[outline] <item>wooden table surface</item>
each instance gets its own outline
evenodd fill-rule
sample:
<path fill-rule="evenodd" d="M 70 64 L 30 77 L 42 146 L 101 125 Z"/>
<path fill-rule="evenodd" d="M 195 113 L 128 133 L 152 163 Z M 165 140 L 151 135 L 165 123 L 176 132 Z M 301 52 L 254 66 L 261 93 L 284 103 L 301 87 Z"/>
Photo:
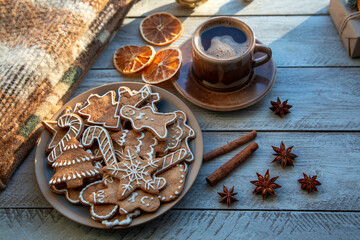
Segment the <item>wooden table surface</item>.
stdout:
<path fill-rule="evenodd" d="M 184 199 L 171 210 L 159 218 L 138 227 L 121 230 L 102 230 L 89 228 L 73 222 L 59 214 L 43 197 L 37 184 L 34 171 L 34 149 L 17 171 L 8 187 L 0 193 L 0 239 L 96 239 L 240 239 L 277 239 L 360 239 L 360 76 L 360 59 L 350 59 L 328 14 L 329 0 L 255 0 L 247 4 L 241 0 L 211 0 L 194 10 L 182 8 L 172 0 L 142 0 L 133 7 L 116 37 L 100 57 L 74 94 L 75 96 L 95 86 L 122 81 L 140 81 L 121 76 L 112 66 L 112 55 L 118 47 L 129 44 L 145 44 L 138 32 L 139 22 L 152 12 L 167 11 L 181 18 L 184 26 L 184 33 L 172 46 L 178 46 L 188 39 L 199 24 L 214 15 L 231 15 L 244 21 L 252 27 L 258 39 L 271 47 L 277 67 L 278 75 L 272 90 L 258 103 L 245 109 L 227 113 L 205 110 L 181 98 L 193 111 L 199 121 L 204 137 L 204 152 L 208 152 L 254 129 L 258 131 L 259 150 L 225 179 L 214 187 L 210 187 L 205 180 L 207 176 L 239 151 L 234 151 L 202 165 L 198 178 Z M 252 194 L 254 186 L 248 182 L 256 179 L 256 172 L 263 174 L 269 169 L 272 176 L 280 176 L 277 182 L 284 187 L 276 191 L 277 196 L 262 200 L 261 196 Z M 282 140 L 288 146 L 294 145 L 293 153 L 299 156 L 295 161 L 295 167 L 281 168 L 280 164 L 272 163 L 272 145 L 279 146 Z M 297 179 L 302 178 L 302 172 L 317 176 L 321 184 L 318 192 L 310 194 L 301 190 Z M 278 97 L 293 105 L 292 112 L 281 119 L 269 110 L 270 102 Z M 230 187 L 234 185 L 239 201 L 229 207 L 220 203 L 217 192 L 222 190 L 222 183 Z M 164 84 L 164 88 L 180 96 L 170 84 Z"/>

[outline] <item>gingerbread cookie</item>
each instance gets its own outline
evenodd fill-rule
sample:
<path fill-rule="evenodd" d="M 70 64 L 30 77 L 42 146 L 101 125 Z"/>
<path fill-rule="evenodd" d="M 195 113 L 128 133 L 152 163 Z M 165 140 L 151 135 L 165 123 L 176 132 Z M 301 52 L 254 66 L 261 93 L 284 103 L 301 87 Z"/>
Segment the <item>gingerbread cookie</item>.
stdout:
<path fill-rule="evenodd" d="M 148 106 L 150 106 L 154 111 L 158 111 L 156 104 L 160 102 L 161 100 L 160 95 L 158 93 L 154 93 L 151 91 L 151 87 L 147 84 L 139 90 L 140 92 L 143 91 L 148 92 L 150 96 L 149 97 L 145 102 L 141 104 L 141 107 Z"/>
<path fill-rule="evenodd" d="M 121 108 L 120 113 L 121 117 L 130 121 L 133 129 L 137 131 L 141 131 L 146 129 L 151 131 L 159 139 L 165 139 L 168 133 L 167 129 L 167 125 L 173 123 L 176 119 L 176 113 L 162 113 L 154 112 L 151 107 L 145 107 L 141 108 L 141 109 L 126 105 Z"/>
<path fill-rule="evenodd" d="M 115 154 L 114 148 L 112 142 L 109 132 L 103 127 L 99 126 L 89 126 L 84 132 L 82 138 L 82 142 L 84 146 L 89 147 L 92 145 L 95 140 L 97 140 L 99 148 L 102 154 L 103 158 L 104 161 L 106 165 L 111 165 L 116 163 L 117 161 Z"/>
<path fill-rule="evenodd" d="M 68 131 L 68 129 L 58 127 L 57 121 L 48 120 L 44 120 L 41 122 L 44 127 L 52 134 L 52 139 L 51 137 L 50 141 L 45 150 L 46 152 L 50 152 L 63 138 Z"/>
<path fill-rule="evenodd" d="M 140 210 L 135 210 L 134 212 L 123 215 L 122 215 L 118 213 L 113 217 L 107 220 L 102 221 L 102 225 L 103 223 L 105 226 L 110 228 L 116 226 L 122 226 L 129 225 L 132 221 L 133 218 L 138 216 L 142 213 L 141 212 Z"/>
<path fill-rule="evenodd" d="M 84 117 L 87 124 L 94 125 L 99 125 L 112 130 L 121 130 L 120 117 L 118 113 L 120 104 L 114 100 L 116 95 L 115 91 L 110 91 L 101 96 L 97 94 L 90 94 L 84 107 L 81 108 L 78 112 L 78 114 Z"/>
<path fill-rule="evenodd" d="M 158 141 L 152 132 L 146 130 L 141 132 L 137 132 L 133 130 L 122 130 L 124 131 L 115 132 L 110 134 L 112 139 L 116 142 L 119 146 L 126 147 L 126 146 L 134 148 L 141 158 L 146 159 L 152 159 L 156 156 L 156 152 L 154 148 L 158 145 Z"/>
<path fill-rule="evenodd" d="M 69 128 L 67 132 L 61 139 L 57 144 L 51 151 L 47 158 L 47 163 L 52 164 L 63 152 L 65 147 L 70 139 L 73 137 L 77 139 L 80 137 L 83 131 L 84 127 L 84 123 L 81 117 L 75 114 L 71 113 L 67 113 L 63 115 L 58 119 L 57 124 L 60 128 Z"/>
<path fill-rule="evenodd" d="M 55 171 L 55 173 L 51 178 L 49 182 L 51 188 L 56 189 L 65 189 L 63 188 L 72 189 L 77 188 L 83 186 L 84 180 L 89 179 L 94 179 L 100 175 L 99 170 L 95 168 L 93 163 L 94 157 L 83 149 L 83 147 L 76 138 L 71 138 L 68 143 L 65 147 L 63 153 L 52 165 Z"/>
<path fill-rule="evenodd" d="M 182 111 L 175 111 L 176 114 L 178 119 L 180 128 L 183 130 L 183 135 L 182 135 L 180 144 L 177 145 L 173 150 L 181 148 L 186 150 L 188 153 L 187 152 L 187 157 L 183 160 L 188 163 L 189 163 L 193 162 L 194 158 L 194 156 L 189 146 L 189 141 L 194 138 L 195 138 L 195 131 L 185 122 L 187 122 L 187 118 L 185 113 Z"/>
<path fill-rule="evenodd" d="M 159 144 L 155 147 L 155 151 L 160 153 L 160 156 L 166 155 L 170 150 L 175 150 L 179 149 L 181 140 L 183 139 L 184 135 L 185 126 L 184 126 L 182 117 L 181 116 L 179 117 L 176 111 L 175 114 L 177 114 L 177 118 L 175 122 L 167 127 L 168 131 L 168 134 L 165 140 L 159 142 Z"/>
<path fill-rule="evenodd" d="M 159 208 L 160 204 L 160 203 L 159 199 L 155 196 L 138 189 L 138 190 L 135 191 L 127 198 L 118 202 L 119 207 L 119 213 L 122 214 L 127 214 L 137 209 L 140 209 L 146 212 L 154 212 Z"/>
<path fill-rule="evenodd" d="M 105 220 L 110 218 L 114 216 L 118 211 L 119 206 L 114 204 L 98 205 L 90 204 L 90 213 L 93 219 L 98 220 Z"/>
<path fill-rule="evenodd" d="M 178 198 L 182 191 L 184 187 L 186 174 L 187 174 L 187 165 L 186 163 L 182 163 L 176 165 L 168 170 L 158 175 L 161 179 L 161 177 L 166 179 L 166 186 L 162 189 L 158 195 L 158 199 L 159 198 L 161 202 L 169 202 L 174 200 Z"/>
<path fill-rule="evenodd" d="M 73 113 L 78 114 L 78 112 L 81 108 L 85 107 L 86 103 L 87 102 L 83 103 L 79 102 L 80 103 L 75 103 L 77 104 L 73 107 L 67 106 L 64 111 L 64 113 Z"/>
<path fill-rule="evenodd" d="M 132 106 L 137 107 L 144 102 L 150 97 L 150 93 L 146 91 L 137 91 L 139 92 L 133 91 L 127 87 L 121 87 L 118 89 L 119 97 L 119 104 L 120 102 L 121 106 L 128 105 Z"/>
<path fill-rule="evenodd" d="M 152 173 L 156 171 L 158 167 L 162 165 L 162 159 L 146 160 L 141 159 L 138 154 L 136 154 L 135 150 L 127 146 L 124 150 L 124 160 L 118 163 L 103 168 L 103 172 L 119 180 L 120 182 L 117 192 L 117 199 L 122 200 L 129 196 L 132 192 L 139 188 L 148 193 L 153 194 L 157 194 L 158 190 L 151 176 Z"/>
<path fill-rule="evenodd" d="M 82 189 L 82 187 L 77 188 L 73 189 L 66 189 L 68 188 L 60 189 L 55 188 L 57 187 L 52 186 L 53 193 L 54 192 L 58 194 L 65 194 L 66 199 L 70 202 L 74 204 L 76 204 L 80 203 L 80 197 L 79 195 Z"/>
<path fill-rule="evenodd" d="M 108 219 L 114 216 L 118 211 L 118 206 L 115 204 L 95 204 L 94 201 L 95 193 L 99 192 L 99 198 L 101 198 L 101 193 L 108 187 L 101 180 L 92 183 L 83 188 L 79 195 L 79 199 L 82 204 L 91 206 L 90 207 L 90 213 L 92 217 L 93 218 L 97 220 L 103 220 Z"/>
<path fill-rule="evenodd" d="M 181 163 L 188 155 L 188 151 L 185 149 L 181 148 L 173 152 L 172 152 L 162 157 L 162 164 L 158 169 L 156 172 L 157 174 L 163 172 L 179 163 Z"/>

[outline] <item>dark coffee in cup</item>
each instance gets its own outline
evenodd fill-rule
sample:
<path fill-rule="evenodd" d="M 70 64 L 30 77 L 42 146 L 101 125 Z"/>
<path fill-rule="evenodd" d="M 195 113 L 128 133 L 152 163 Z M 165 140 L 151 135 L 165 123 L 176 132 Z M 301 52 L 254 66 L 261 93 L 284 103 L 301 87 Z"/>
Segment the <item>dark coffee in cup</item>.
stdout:
<path fill-rule="evenodd" d="M 218 59 L 229 59 L 234 58 L 241 55 L 249 46 L 250 41 L 244 32 L 240 29 L 232 27 L 230 22 L 228 23 L 224 23 L 220 25 L 210 26 L 209 29 L 203 31 L 200 35 L 200 48 L 205 54 Z"/>
<path fill-rule="evenodd" d="M 196 30 L 192 38 L 192 53 L 193 60 L 191 69 L 191 73 L 200 83 L 209 88 L 218 91 L 230 91 L 241 87 L 248 83 L 254 75 L 255 68 L 267 62 L 271 58 L 272 54 L 271 49 L 255 42 L 255 37 L 251 28 L 239 19 L 230 17 L 216 17 L 208 20 L 201 24 Z M 253 57 L 255 52 L 263 52 L 263 56 L 256 58 Z"/>

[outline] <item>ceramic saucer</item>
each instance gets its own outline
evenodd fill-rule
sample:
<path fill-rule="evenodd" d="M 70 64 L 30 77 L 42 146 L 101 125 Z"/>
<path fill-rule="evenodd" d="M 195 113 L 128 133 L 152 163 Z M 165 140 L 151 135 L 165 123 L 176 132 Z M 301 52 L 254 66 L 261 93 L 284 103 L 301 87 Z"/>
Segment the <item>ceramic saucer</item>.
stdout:
<path fill-rule="evenodd" d="M 190 71 L 192 63 L 192 53 L 191 38 L 180 46 L 181 52 L 182 50 L 183 61 L 181 70 L 177 79 L 173 80 L 173 84 L 180 94 L 193 103 L 201 107 L 212 110 L 221 111 L 231 111 L 244 108 L 254 104 L 263 98 L 269 91 L 275 82 L 276 74 L 276 65 L 272 57 L 267 63 L 255 68 L 255 73 L 251 80 L 244 86 L 236 90 L 227 92 L 220 92 L 208 89 L 197 81 Z M 255 53 L 255 57 L 261 57 L 265 53 Z M 262 42 L 256 40 L 257 44 Z"/>

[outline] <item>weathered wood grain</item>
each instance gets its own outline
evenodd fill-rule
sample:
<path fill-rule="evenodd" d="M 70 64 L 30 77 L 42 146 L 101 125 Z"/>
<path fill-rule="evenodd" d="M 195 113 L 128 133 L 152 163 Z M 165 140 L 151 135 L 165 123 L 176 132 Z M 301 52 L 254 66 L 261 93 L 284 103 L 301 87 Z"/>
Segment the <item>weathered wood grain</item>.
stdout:
<path fill-rule="evenodd" d="M 254 32 L 258 39 L 272 48 L 276 64 L 280 67 L 305 66 L 309 67 L 318 66 L 360 66 L 360 59 L 350 59 L 331 20 L 330 16 L 279 16 L 273 17 L 265 16 L 243 16 L 238 18 L 246 22 L 253 28 Z M 137 45 L 143 45 L 147 44 L 141 37 L 139 33 L 139 24 L 143 18 L 126 18 L 124 24 L 110 45 L 98 59 L 93 68 L 113 68 L 112 61 L 112 57 L 115 50 L 121 46 L 130 44 Z M 197 26 L 207 19 L 207 17 L 181 17 L 184 27 L 184 31 L 181 37 L 170 46 L 178 46 L 191 37 Z"/>
<path fill-rule="evenodd" d="M 352 213 L 338 212 L 334 213 L 316 212 L 288 212 L 274 211 L 268 212 L 262 211 L 258 212 L 242 211 L 187 211 L 171 210 L 160 217 L 148 223 L 133 228 L 117 230 L 111 229 L 93 229 L 73 222 L 60 215 L 56 210 L 48 209 L 0 209 L 0 239 L 41 239 L 45 238 L 50 239 L 165 239 L 291 239 L 358 239 L 360 232 L 360 213 Z"/>
<path fill-rule="evenodd" d="M 155 1 L 149 0 L 142 0 L 135 4 L 127 16 L 135 17 L 142 16 L 146 16 L 154 12 L 165 11 L 178 16 L 201 16 L 224 15 L 272 15 L 315 14 L 327 14 L 327 7 L 329 3 L 329 0 L 304 0 L 300 1 L 284 0 L 279 1 L 269 0 L 254 0 L 250 2 L 246 2 L 242 0 L 209 0 L 204 4 L 194 9 L 190 9 L 179 6 L 174 0 L 159 0 Z"/>
<path fill-rule="evenodd" d="M 214 187 L 210 187 L 204 179 L 225 162 L 242 149 L 240 148 L 223 156 L 203 164 L 197 179 L 184 199 L 176 205 L 176 209 L 227 209 L 226 205 L 219 203 L 219 196 L 217 192 L 222 190 L 222 184 L 230 187 L 234 185 L 240 201 L 233 204 L 230 209 L 253 210 L 266 209 L 279 210 L 295 210 L 360 211 L 360 194 L 358 190 L 360 186 L 360 166 L 357 162 L 360 154 L 360 133 L 323 133 L 259 132 L 256 141 L 259 145 L 259 149 L 237 169 Z M 34 175 L 33 154 L 31 154 L 17 172 L 10 184 L 0 195 L 0 208 L 23 207 L 27 208 L 46 207 L 51 207 L 43 197 L 39 189 Z M 254 187 L 249 181 L 256 180 L 256 172 L 264 174 L 269 168 L 271 176 L 280 176 L 277 183 L 284 187 L 276 191 L 277 198 L 270 197 L 263 201 L 261 196 L 252 194 Z M 272 163 L 273 155 L 272 145 L 279 147 L 282 140 L 287 147 L 294 145 L 293 153 L 299 156 L 295 161 L 295 167 L 290 166 L 282 169 L 280 163 Z M 224 144 L 240 136 L 245 133 L 224 133 L 204 132 L 204 152 L 207 152 Z M 319 181 L 323 183 L 319 188 L 319 192 L 310 194 L 300 189 L 300 185 L 297 180 L 302 177 L 303 172 L 312 175 L 318 175 Z"/>
<path fill-rule="evenodd" d="M 254 129 L 263 130 L 271 130 L 282 131 L 286 130 L 337 131 L 358 131 L 360 128 L 360 104 L 360 83 L 359 78 L 360 68 L 279 68 L 276 81 L 271 91 L 258 103 L 245 109 L 227 113 L 210 111 L 198 107 L 181 97 L 174 88 L 171 83 L 160 85 L 180 97 L 192 110 L 196 116 L 201 126 L 202 130 L 217 130 L 221 131 L 240 130 L 250 130 Z M 115 70 L 92 70 L 87 76 L 78 89 L 74 92 L 74 97 L 84 91 L 100 85 L 121 81 L 132 81 L 136 80 L 140 81 L 139 77 L 135 78 L 124 77 Z M 278 96 L 282 100 L 289 99 L 289 104 L 294 105 L 291 109 L 292 113 L 287 115 L 282 119 L 269 110 L 271 100 L 275 101 Z"/>

